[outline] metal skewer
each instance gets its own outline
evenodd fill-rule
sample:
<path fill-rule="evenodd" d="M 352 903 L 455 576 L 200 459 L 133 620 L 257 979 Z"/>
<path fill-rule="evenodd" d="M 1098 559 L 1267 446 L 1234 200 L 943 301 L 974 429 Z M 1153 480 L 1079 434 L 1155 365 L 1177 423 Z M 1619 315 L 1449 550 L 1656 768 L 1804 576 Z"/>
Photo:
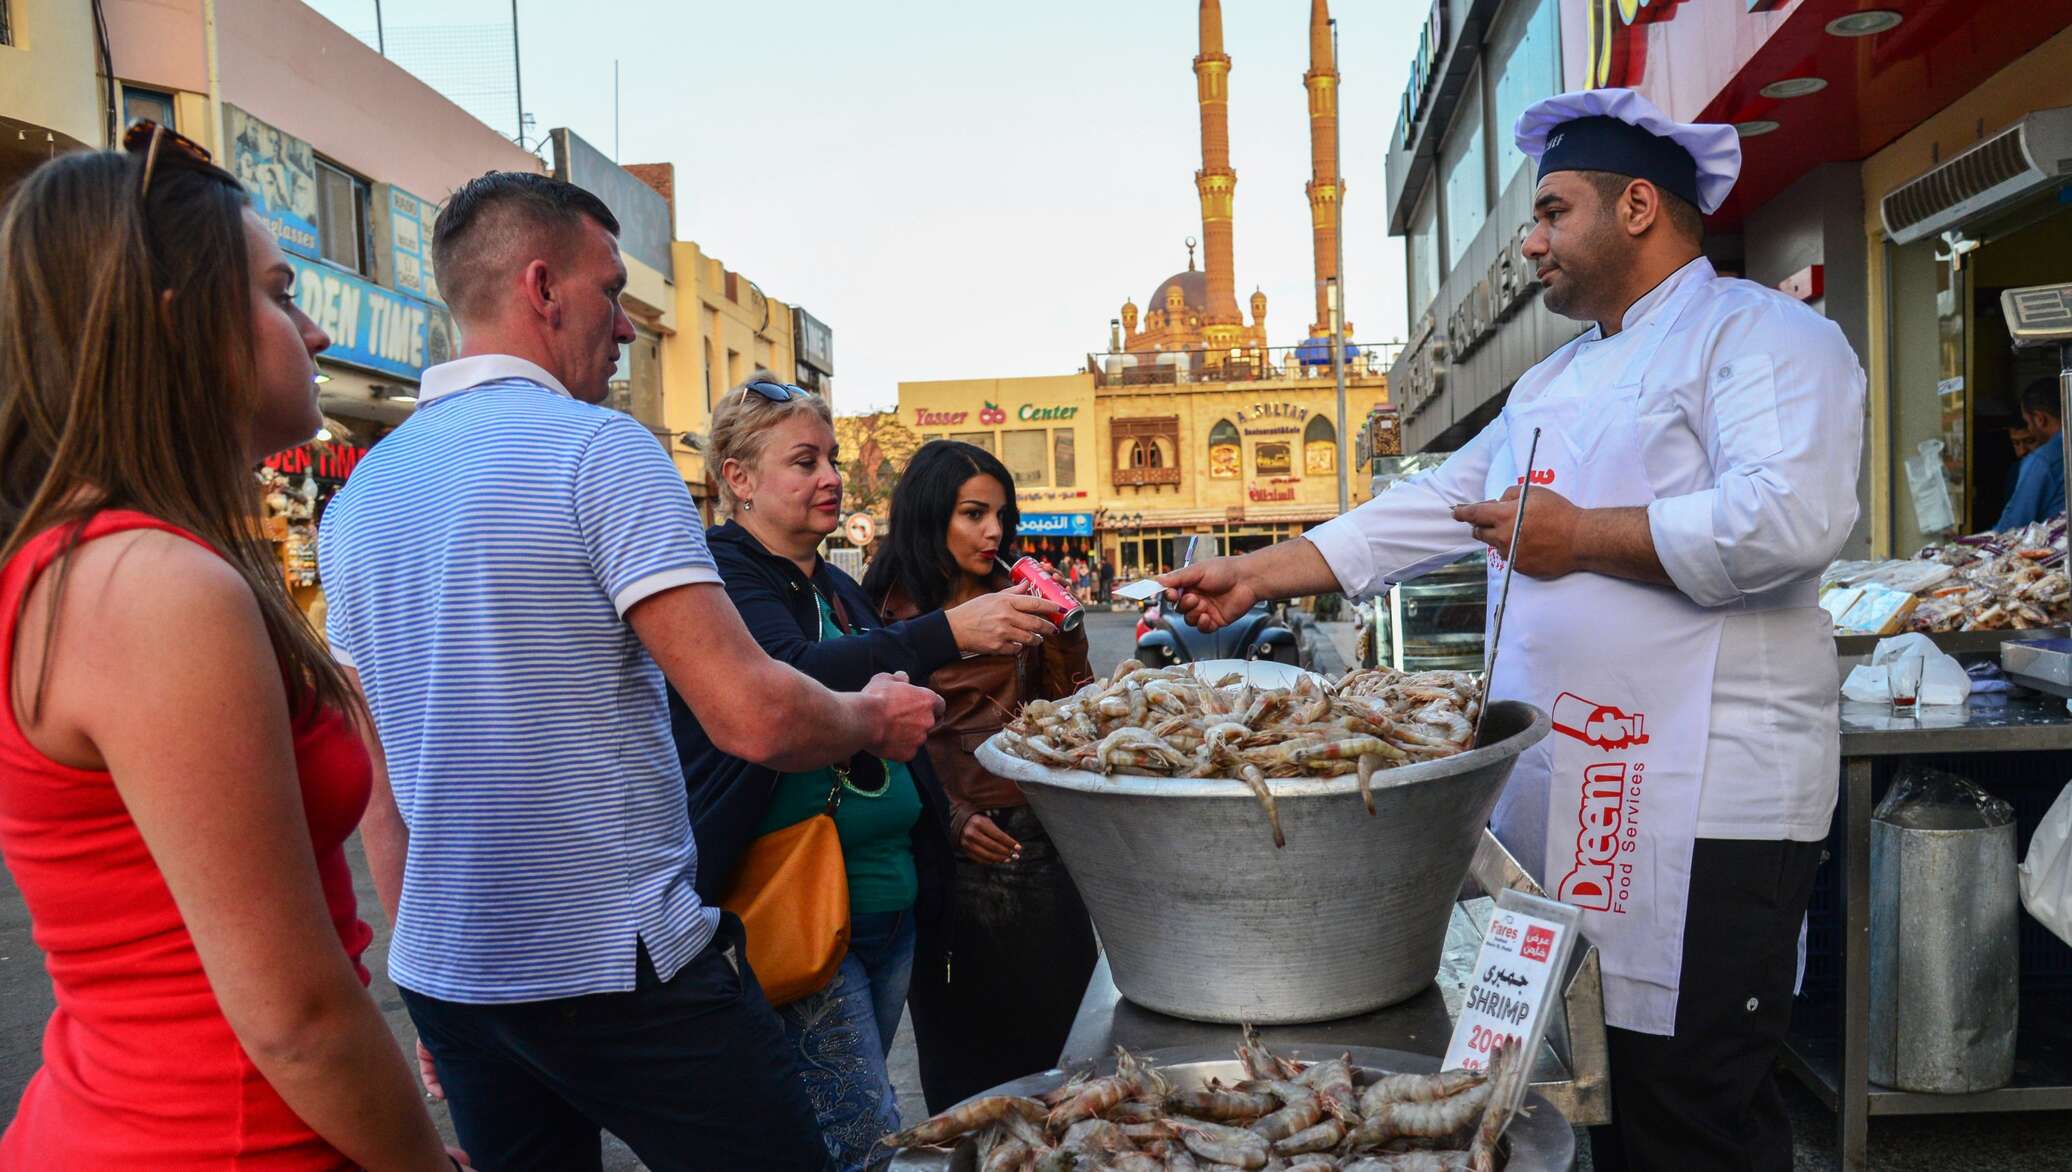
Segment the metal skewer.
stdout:
<path fill-rule="evenodd" d="M 1477 710 L 1472 744 L 1479 748 L 1483 720 L 1486 714 L 1499 648 L 1510 586 L 1518 552 L 1518 542 L 1533 481 L 1537 448 L 1541 433 L 1540 428 L 1534 428 L 1527 463 L 1520 485 L 1520 492 L 1497 605 L 1491 625 L 1487 660 L 1479 690 Z"/>

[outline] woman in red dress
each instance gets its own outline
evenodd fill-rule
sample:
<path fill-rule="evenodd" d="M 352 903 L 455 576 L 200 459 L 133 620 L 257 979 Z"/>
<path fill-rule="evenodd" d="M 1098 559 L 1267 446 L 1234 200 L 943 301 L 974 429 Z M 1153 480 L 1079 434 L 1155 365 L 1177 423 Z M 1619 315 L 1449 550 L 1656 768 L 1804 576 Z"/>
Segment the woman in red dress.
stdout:
<path fill-rule="evenodd" d="M 371 779 L 347 684 L 295 607 L 258 532 L 253 464 L 319 428 L 311 359 L 329 340 L 293 303 L 291 270 L 235 180 L 184 139 L 143 125 L 122 152 L 73 153 L 44 165 L 18 188 L 0 230 L 0 778 L 0 849 L 26 904 L 56 992 L 42 1059 L 0 1144 L 0 1169 L 401 1169 L 448 1172 L 461 1164 L 442 1147 L 403 1057 L 364 986 L 369 929 L 358 919 L 343 844 L 361 815 Z"/>

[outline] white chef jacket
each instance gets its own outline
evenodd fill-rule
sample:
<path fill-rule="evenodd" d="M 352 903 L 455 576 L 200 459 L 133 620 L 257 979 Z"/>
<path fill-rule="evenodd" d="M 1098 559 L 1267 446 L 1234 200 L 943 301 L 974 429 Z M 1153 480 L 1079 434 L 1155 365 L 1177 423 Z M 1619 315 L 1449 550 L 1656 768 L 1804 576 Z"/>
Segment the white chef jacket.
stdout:
<path fill-rule="evenodd" d="M 1818 605 L 1819 574 L 1836 556 L 1855 523 L 1866 384 L 1862 369 L 1837 326 L 1802 304 L 1754 282 L 1720 277 L 1702 256 L 1677 271 L 1627 309 L 1620 333 L 1606 339 L 1595 325 L 1521 376 L 1509 402 L 1521 405 L 1544 393 L 1573 362 L 1584 375 L 1570 392 L 1609 399 L 1638 327 L 1684 284 L 1702 284 L 1641 377 L 1638 415 L 1653 500 L 1647 515 L 1656 552 L 1675 587 L 1700 606 L 1727 609 L 1712 683 L 1712 710 L 1696 831 L 1699 838 L 1821 841 L 1828 832 L 1837 789 L 1839 676 L 1829 616 Z M 1510 443 L 1508 409 L 1438 468 L 1414 477 L 1308 534 L 1348 595 L 1369 595 L 1482 548 L 1450 508 L 1482 500 L 1491 456 Z M 1606 639 L 1618 639 L 1617 615 L 1597 615 Z"/>

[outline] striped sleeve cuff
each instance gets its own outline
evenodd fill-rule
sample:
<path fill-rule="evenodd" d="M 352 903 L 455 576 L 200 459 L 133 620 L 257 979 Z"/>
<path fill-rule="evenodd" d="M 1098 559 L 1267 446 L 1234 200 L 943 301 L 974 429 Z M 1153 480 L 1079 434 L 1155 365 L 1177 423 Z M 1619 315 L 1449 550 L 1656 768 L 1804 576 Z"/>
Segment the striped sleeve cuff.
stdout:
<path fill-rule="evenodd" d="M 613 596 L 613 603 L 621 619 L 634 606 L 652 596 L 678 587 L 699 584 L 719 584 L 723 581 L 716 568 L 709 563 L 687 566 L 656 572 L 637 579 L 624 587 Z"/>

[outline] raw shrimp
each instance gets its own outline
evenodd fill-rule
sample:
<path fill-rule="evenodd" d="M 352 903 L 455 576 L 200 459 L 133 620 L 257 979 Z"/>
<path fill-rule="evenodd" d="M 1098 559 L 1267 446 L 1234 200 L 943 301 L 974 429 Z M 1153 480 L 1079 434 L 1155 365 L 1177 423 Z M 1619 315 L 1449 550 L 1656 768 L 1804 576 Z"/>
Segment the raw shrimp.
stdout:
<path fill-rule="evenodd" d="M 1476 1128 L 1468 1149 L 1468 1166 L 1474 1172 L 1494 1172 L 1497 1142 L 1508 1126 L 1522 1094 L 1531 1063 L 1520 1042 L 1513 1040 L 1499 1046 L 1490 1057 L 1491 1074 L 1489 1102 Z"/>
<path fill-rule="evenodd" d="M 1270 1146 L 1275 1154 L 1286 1155 L 1327 1152 L 1337 1147 L 1347 1134 L 1346 1125 L 1338 1119 L 1328 1118 L 1321 1122 L 1273 1142 Z"/>
<path fill-rule="evenodd" d="M 1025 1142 L 996 1128 L 988 1137 L 987 1143 L 982 1146 L 983 1155 L 979 1165 L 980 1172 L 1019 1172 L 1033 1157 L 1035 1153 Z"/>
<path fill-rule="evenodd" d="M 1275 799 L 1260 768 L 1256 765 L 1248 763 L 1240 767 L 1240 776 L 1251 789 L 1266 813 L 1275 847 L 1279 849 L 1285 847 L 1286 842 L 1279 818 Z"/>
<path fill-rule="evenodd" d="M 1273 1053 L 1262 1041 L 1255 1027 L 1245 1023 L 1241 1028 L 1242 1043 L 1236 1053 L 1241 1067 L 1250 1079 L 1292 1079 L 1301 1073 L 1294 1064 Z"/>
<path fill-rule="evenodd" d="M 1285 1106 L 1253 1123 L 1250 1130 L 1269 1142 L 1283 1139 L 1313 1126 L 1324 1116 L 1324 1105 L 1320 1096 L 1307 1088 L 1295 1087 L 1289 1089 L 1298 1092 L 1283 1099 Z"/>
<path fill-rule="evenodd" d="M 1357 1125 L 1361 1118 L 1358 1093 L 1355 1089 L 1349 1055 L 1311 1065 L 1296 1081 L 1314 1088 L 1324 1101 L 1324 1107 L 1333 1117 L 1349 1126 Z"/>
<path fill-rule="evenodd" d="M 1166 1108 L 1175 1113 L 1218 1122 L 1251 1123 L 1276 1109 L 1279 1101 L 1269 1094 L 1202 1089 L 1175 1092 L 1165 1099 Z"/>
<path fill-rule="evenodd" d="M 1462 1094 L 1435 1102 L 1392 1102 L 1380 1104 L 1377 1110 L 1368 1113 L 1362 1123 L 1348 1136 L 1347 1143 L 1354 1150 L 1371 1149 L 1399 1136 L 1440 1137 L 1460 1131 L 1477 1121 L 1490 1097 L 1489 1087 L 1485 1084 Z"/>
<path fill-rule="evenodd" d="M 1374 1113 L 1382 1104 L 1396 1102 L 1429 1103 L 1452 1097 L 1481 1085 L 1489 1078 L 1485 1072 L 1462 1069 L 1455 1069 L 1433 1074 L 1418 1074 L 1402 1073 L 1385 1076 L 1366 1088 L 1359 1099 L 1362 1115 Z"/>
<path fill-rule="evenodd" d="M 951 1139 L 976 1131 L 1003 1120 L 1011 1113 L 1033 1120 L 1045 1118 L 1046 1112 L 1041 1101 L 1015 1096 L 994 1096 L 971 1101 L 942 1113 L 915 1126 L 889 1136 L 882 1143 L 895 1147 L 941 1146 Z"/>
<path fill-rule="evenodd" d="M 1159 1121 L 1164 1117 L 1164 1109 L 1156 1102 L 1135 1100 L 1123 1102 L 1107 1112 L 1105 1117 L 1114 1122 L 1123 1124 L 1148 1123 Z"/>
<path fill-rule="evenodd" d="M 1072 1099 L 1051 1110 L 1046 1124 L 1053 1128 L 1068 1127 L 1080 1121 L 1100 1116 L 1127 1099 L 1144 1095 L 1163 1096 L 1168 1088 L 1164 1076 L 1146 1068 L 1127 1050 L 1117 1047 L 1117 1074 L 1092 1080 Z"/>
<path fill-rule="evenodd" d="M 1210 1123 L 1181 1121 L 1183 1145 L 1199 1159 L 1243 1169 L 1264 1169 L 1272 1156 L 1265 1140 L 1247 1130 Z"/>

